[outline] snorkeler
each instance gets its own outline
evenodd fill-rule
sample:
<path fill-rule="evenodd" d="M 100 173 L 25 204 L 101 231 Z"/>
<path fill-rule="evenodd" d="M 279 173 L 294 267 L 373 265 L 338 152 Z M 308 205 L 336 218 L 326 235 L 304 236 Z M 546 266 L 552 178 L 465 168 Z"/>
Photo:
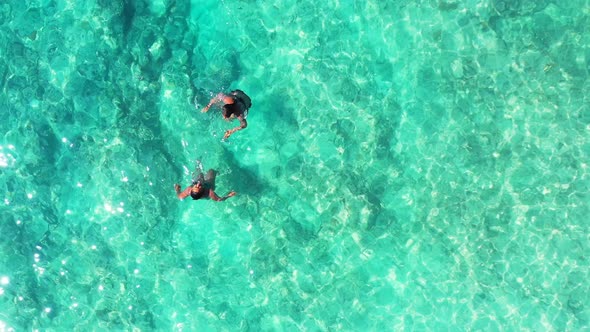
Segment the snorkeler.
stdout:
<path fill-rule="evenodd" d="M 207 112 L 212 105 L 219 102 L 223 102 L 222 113 L 224 119 L 228 120 L 236 118 L 240 121 L 240 126 L 236 127 L 225 132 L 224 139 L 229 138 L 234 133 L 247 127 L 247 123 L 246 119 L 248 111 L 251 106 L 251 100 L 242 90 L 233 90 L 228 94 L 220 93 L 210 100 L 209 104 L 203 108 L 202 113 Z"/>
<path fill-rule="evenodd" d="M 179 184 L 175 184 L 174 186 L 177 196 L 181 200 L 191 196 L 193 200 L 196 200 L 204 198 L 208 198 L 212 199 L 216 201 L 223 201 L 230 197 L 235 196 L 237 192 L 231 191 L 224 197 L 220 197 L 214 192 L 215 187 L 215 183 L 216 171 L 210 169 L 205 177 L 203 177 L 203 173 L 200 171 L 196 179 L 193 179 L 192 185 L 187 187 L 181 193 L 181 188 Z"/>

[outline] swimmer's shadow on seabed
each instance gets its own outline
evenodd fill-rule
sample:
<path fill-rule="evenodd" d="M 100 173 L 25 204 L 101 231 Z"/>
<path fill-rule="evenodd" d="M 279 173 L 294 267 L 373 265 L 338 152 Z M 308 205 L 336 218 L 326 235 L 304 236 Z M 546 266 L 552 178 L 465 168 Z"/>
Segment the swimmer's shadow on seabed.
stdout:
<path fill-rule="evenodd" d="M 233 190 L 237 192 L 237 196 L 251 197 L 248 201 L 255 204 L 256 212 L 258 214 L 259 207 L 257 198 L 265 192 L 272 190 L 271 186 L 266 182 L 260 179 L 256 171 L 252 167 L 248 167 L 241 165 L 233 153 L 227 147 L 222 146 L 220 159 L 223 160 L 223 165 L 219 165 L 218 169 L 215 170 L 219 171 L 224 166 L 229 170 L 229 174 L 228 178 L 223 180 L 223 187 L 218 187 L 219 179 L 217 177 L 216 186 L 216 191 L 223 193 L 226 191 Z"/>
<path fill-rule="evenodd" d="M 241 165 L 234 155 L 234 153 L 223 146 L 220 152 L 223 162 L 219 165 L 219 169 L 229 169 L 229 173 L 223 176 L 223 185 L 216 184 L 216 191 L 223 193 L 230 190 L 235 190 L 237 195 L 231 199 L 235 201 L 236 207 L 240 210 L 240 214 L 244 217 L 249 218 L 254 221 L 260 219 L 261 211 L 260 199 L 262 195 L 268 195 L 268 193 L 275 193 L 277 190 L 265 181 L 260 179 L 254 167 L 249 167 Z M 221 177 L 217 178 L 218 182 Z"/>

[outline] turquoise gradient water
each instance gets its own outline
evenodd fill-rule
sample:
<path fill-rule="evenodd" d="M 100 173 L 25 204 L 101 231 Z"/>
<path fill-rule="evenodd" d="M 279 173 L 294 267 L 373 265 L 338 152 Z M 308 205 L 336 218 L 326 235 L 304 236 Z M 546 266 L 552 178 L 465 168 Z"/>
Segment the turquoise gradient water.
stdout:
<path fill-rule="evenodd" d="M 589 267 L 590 165 L 590 1 L 537 1 L 256 1 L 89 1 L 5 1 L 0 6 L 0 244 L 0 330 L 81 331 L 97 330 L 226 331 L 579 331 L 590 329 Z M 253 99 L 247 128 L 222 141 L 224 131 L 238 124 L 222 121 L 218 108 L 204 114 L 198 111 L 216 93 L 236 88 L 246 91 Z M 172 184 L 188 185 L 198 159 L 204 167 L 218 169 L 217 190 L 220 195 L 234 189 L 239 195 L 224 202 L 177 200 Z"/>

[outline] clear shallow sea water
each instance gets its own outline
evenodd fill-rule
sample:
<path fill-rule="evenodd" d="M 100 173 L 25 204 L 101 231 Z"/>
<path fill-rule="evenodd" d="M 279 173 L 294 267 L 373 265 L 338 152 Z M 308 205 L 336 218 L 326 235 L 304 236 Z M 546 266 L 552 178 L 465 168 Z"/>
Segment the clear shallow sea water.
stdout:
<path fill-rule="evenodd" d="M 168 330 L 173 331 L 448 331 L 576 331 L 590 329 L 589 257 L 590 147 L 590 1 L 454 1 L 228 1 L 5 1 L 0 4 L 0 225 L 0 331 Z M 222 142 L 223 132 L 235 124 L 222 121 L 218 110 L 203 114 L 197 111 L 213 94 L 234 88 L 245 90 L 253 99 L 247 129 Z M 219 171 L 217 185 L 220 195 L 235 189 L 239 195 L 224 202 L 176 200 L 173 183 L 189 184 L 196 160 Z"/>

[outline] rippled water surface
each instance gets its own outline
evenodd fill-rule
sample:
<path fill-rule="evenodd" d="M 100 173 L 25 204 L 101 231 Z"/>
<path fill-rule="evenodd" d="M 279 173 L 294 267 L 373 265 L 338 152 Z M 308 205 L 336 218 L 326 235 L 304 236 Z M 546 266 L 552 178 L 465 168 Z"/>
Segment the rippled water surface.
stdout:
<path fill-rule="evenodd" d="M 0 3 L 0 331 L 32 330 L 315 331 L 486 330 L 576 331 L 590 328 L 589 260 L 590 144 L 590 1 L 549 1 L 450 0 L 320 1 L 105 1 L 12 1 Z M 240 88 L 253 98 L 246 129 L 223 141 L 224 131 L 238 124 L 223 121 L 218 107 L 207 113 L 198 112 L 215 93 Z M 177 200 L 172 185 L 189 185 L 198 160 L 218 172 L 216 189 L 220 196 L 234 189 L 238 195 L 223 202 Z"/>

